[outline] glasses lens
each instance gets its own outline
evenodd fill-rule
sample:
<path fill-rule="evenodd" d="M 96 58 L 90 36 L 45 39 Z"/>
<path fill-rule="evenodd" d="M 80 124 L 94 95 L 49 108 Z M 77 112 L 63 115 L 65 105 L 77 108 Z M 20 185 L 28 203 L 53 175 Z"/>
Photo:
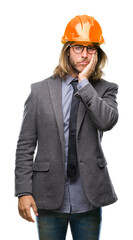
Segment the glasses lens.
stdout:
<path fill-rule="evenodd" d="M 92 54 L 96 52 L 96 48 L 95 48 L 91 46 L 75 45 L 72 46 L 74 52 L 78 54 L 82 52 L 86 46 L 87 50 L 87 52 L 90 54 Z"/>
<path fill-rule="evenodd" d="M 74 52 L 77 53 L 81 53 L 83 50 L 83 46 L 81 45 L 74 45 L 73 48 Z"/>
<path fill-rule="evenodd" d="M 87 50 L 89 54 L 92 54 L 96 52 L 96 49 L 94 47 L 88 46 L 87 45 Z"/>

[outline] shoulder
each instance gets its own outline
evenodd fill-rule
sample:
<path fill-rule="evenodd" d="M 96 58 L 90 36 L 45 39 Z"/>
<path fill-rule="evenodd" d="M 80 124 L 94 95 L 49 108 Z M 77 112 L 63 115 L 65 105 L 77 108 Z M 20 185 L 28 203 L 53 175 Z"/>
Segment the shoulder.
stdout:
<path fill-rule="evenodd" d="M 52 76 L 49 77 L 43 80 L 36 82 L 32 83 L 31 86 L 31 92 L 36 95 L 37 94 L 47 89 L 49 81 L 50 82 L 57 81 L 55 80 L 57 79 Z"/>
<path fill-rule="evenodd" d="M 43 87 L 47 87 L 45 86 L 50 82 L 56 81 L 60 81 L 63 79 L 59 78 L 55 78 L 53 75 L 45 79 L 31 84 L 31 88 L 33 89 L 37 89 L 35 90 L 40 89 Z"/>
<path fill-rule="evenodd" d="M 110 82 L 104 79 L 100 79 L 98 80 L 91 80 L 92 85 L 97 86 L 95 85 L 102 87 L 108 88 L 109 87 L 114 87 L 118 88 L 118 84 L 114 83 L 115 82 Z"/>
<path fill-rule="evenodd" d="M 100 79 L 98 80 L 90 80 L 90 82 L 99 95 L 102 96 L 107 92 L 109 91 L 110 93 L 110 91 L 115 93 L 116 95 L 118 92 L 118 85 L 116 83 L 107 81 L 108 80 Z"/>
<path fill-rule="evenodd" d="M 119 90 L 118 89 L 118 84 L 114 83 L 115 82 L 110 82 L 106 80 L 102 79 L 98 79 L 100 80 L 91 80 L 90 82 L 92 85 L 96 90 L 100 90 L 100 89 L 104 91 L 111 89 Z"/>
<path fill-rule="evenodd" d="M 31 86 L 31 90 L 34 91 L 38 91 L 47 85 L 47 82 L 53 77 L 48 77 L 50 78 L 47 78 L 43 80 L 36 82 L 32 83 Z"/>
<path fill-rule="evenodd" d="M 118 88 L 118 84 L 114 83 L 115 82 L 110 82 L 106 80 L 102 79 L 100 79 L 99 81 L 99 85 L 100 83 L 102 87 L 103 86 L 109 88 L 111 87 L 112 89 L 112 87 L 117 88 Z"/>

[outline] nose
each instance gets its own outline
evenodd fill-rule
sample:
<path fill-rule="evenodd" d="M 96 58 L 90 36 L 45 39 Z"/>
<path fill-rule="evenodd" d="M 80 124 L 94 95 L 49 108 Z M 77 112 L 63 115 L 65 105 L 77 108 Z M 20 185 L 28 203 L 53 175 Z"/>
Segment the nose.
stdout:
<path fill-rule="evenodd" d="M 85 45 L 84 48 L 82 52 L 82 56 L 85 58 L 86 57 L 88 57 L 87 47 Z"/>

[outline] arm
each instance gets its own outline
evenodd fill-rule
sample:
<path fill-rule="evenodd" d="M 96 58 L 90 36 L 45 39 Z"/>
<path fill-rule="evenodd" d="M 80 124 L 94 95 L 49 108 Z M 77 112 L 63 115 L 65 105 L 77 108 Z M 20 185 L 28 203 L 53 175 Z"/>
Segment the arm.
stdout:
<path fill-rule="evenodd" d="M 118 91 L 118 87 L 117 85 L 112 83 L 104 93 L 102 97 L 102 98 L 98 96 L 97 92 L 95 90 L 92 85 L 88 82 L 88 84 L 79 90 L 75 95 L 76 96 L 80 98 L 85 105 L 90 116 L 96 127 L 101 131 L 106 131 L 111 129 L 116 123 L 118 119 L 118 112 L 117 108 L 116 95 Z"/>
<path fill-rule="evenodd" d="M 97 92 L 96 91 L 90 83 L 86 84 L 85 79 L 87 79 L 91 76 L 95 69 L 97 62 L 97 53 L 96 53 L 94 54 L 93 54 L 90 62 L 83 71 L 79 73 L 78 77 L 79 85 L 81 84 L 85 86 L 81 88 L 80 88 L 78 92 L 75 94 L 85 105 L 92 120 L 97 128 L 101 131 L 106 131 L 111 129 L 116 123 L 118 119 L 118 112 L 117 108 L 116 95 L 118 91 L 118 87 L 116 84 L 110 83 L 108 87 L 106 87 L 104 92 L 101 97 L 99 97 Z"/>
<path fill-rule="evenodd" d="M 15 178 L 16 190 L 15 194 L 17 195 L 21 193 L 31 193 L 32 195 L 32 173 L 33 157 L 37 142 L 36 125 L 36 99 L 33 93 L 33 91 L 31 91 L 31 93 L 25 103 L 23 118 L 21 129 L 17 145 L 16 155 L 16 159 Z"/>
<path fill-rule="evenodd" d="M 15 178 L 15 196 L 19 196 L 18 205 L 20 215 L 24 218 L 29 221 L 34 221 L 31 216 L 30 211 L 30 207 L 32 207 L 35 214 L 37 213 L 36 206 L 33 197 L 29 195 L 32 195 L 32 176 L 33 172 L 32 169 L 33 161 L 33 157 L 37 142 L 36 125 L 36 100 L 35 95 L 33 91 L 33 85 L 31 91 L 31 92 L 28 98 L 25 103 L 23 118 L 21 129 L 17 145 L 16 156 Z M 25 195 L 25 192 L 27 196 L 23 196 Z"/>

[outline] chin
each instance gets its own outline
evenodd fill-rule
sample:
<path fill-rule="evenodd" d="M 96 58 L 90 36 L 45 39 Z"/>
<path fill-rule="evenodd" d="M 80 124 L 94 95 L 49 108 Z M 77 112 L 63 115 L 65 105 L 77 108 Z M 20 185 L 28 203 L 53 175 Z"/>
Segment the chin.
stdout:
<path fill-rule="evenodd" d="M 83 66 L 78 69 L 79 74 L 80 73 L 85 69 L 87 65 Z"/>

